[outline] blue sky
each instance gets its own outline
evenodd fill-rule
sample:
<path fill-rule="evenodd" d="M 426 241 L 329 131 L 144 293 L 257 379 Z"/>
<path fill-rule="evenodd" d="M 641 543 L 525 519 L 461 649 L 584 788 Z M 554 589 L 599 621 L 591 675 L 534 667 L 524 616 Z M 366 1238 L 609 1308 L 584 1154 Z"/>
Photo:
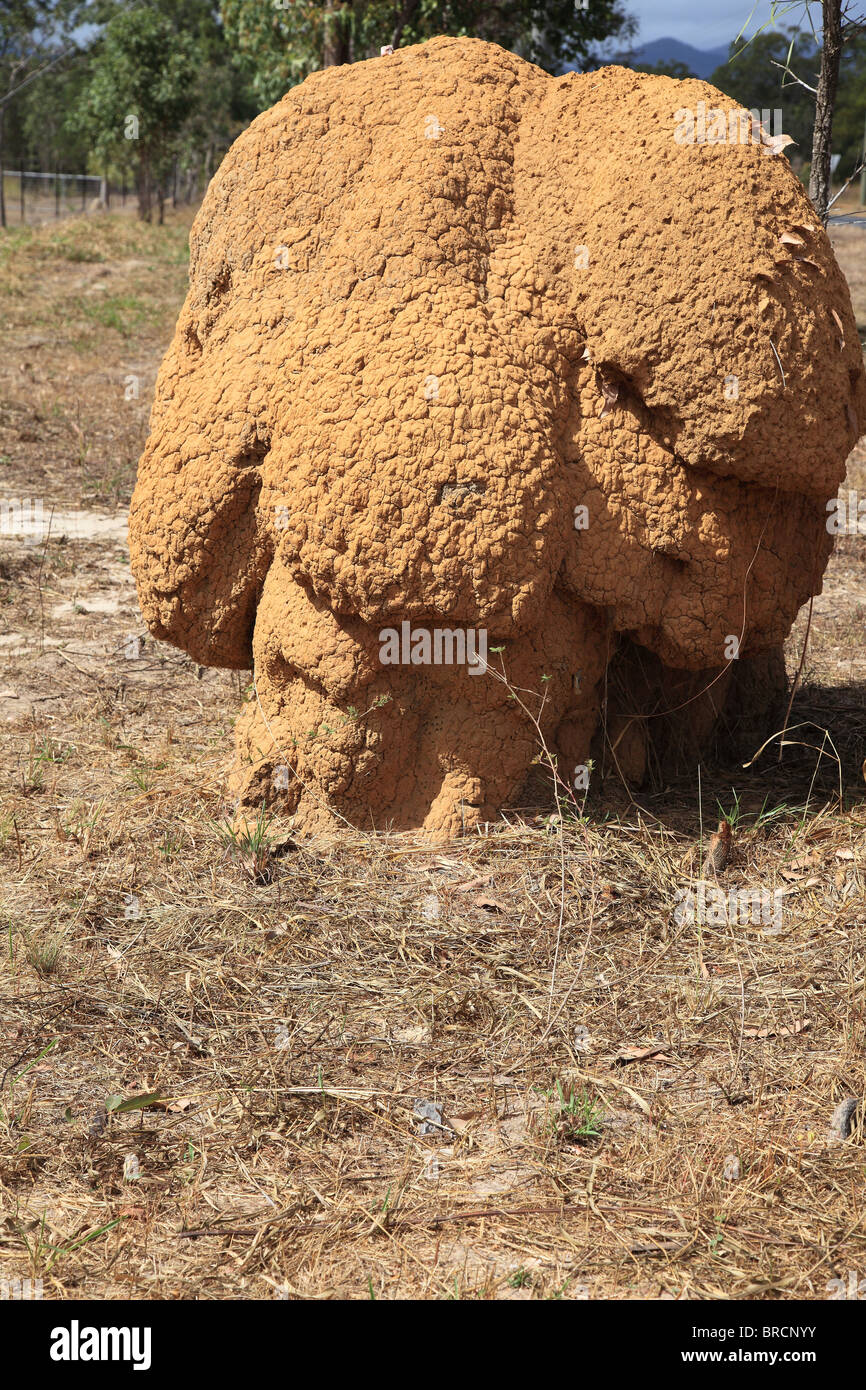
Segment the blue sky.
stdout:
<path fill-rule="evenodd" d="M 637 42 L 646 42 L 663 37 L 673 37 L 703 50 L 725 45 L 732 41 L 754 7 L 755 13 L 750 29 L 764 22 L 770 16 L 770 0 L 624 0 L 624 8 L 638 19 L 640 26 Z"/>

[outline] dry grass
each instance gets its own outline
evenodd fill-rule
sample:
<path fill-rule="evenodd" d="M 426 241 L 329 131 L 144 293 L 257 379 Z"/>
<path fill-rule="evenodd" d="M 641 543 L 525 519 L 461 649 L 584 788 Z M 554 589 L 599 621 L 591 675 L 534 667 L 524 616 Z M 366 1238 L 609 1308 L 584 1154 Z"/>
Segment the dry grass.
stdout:
<path fill-rule="evenodd" d="M 636 804 L 611 781 L 558 821 L 544 788 L 485 835 L 433 847 L 408 836 L 344 834 L 297 846 L 267 825 L 262 846 L 236 844 L 226 829 L 225 773 L 244 677 L 205 670 L 142 635 L 120 527 L 113 537 L 1 543 L 2 803 L 0 810 L 0 1278 L 40 1276 L 49 1298 L 826 1298 L 830 1279 L 866 1274 L 862 1132 L 832 1145 L 826 1128 L 840 1099 L 864 1094 L 864 688 L 862 606 L 866 601 L 863 538 L 842 541 L 815 612 L 806 676 L 790 722 L 806 726 L 780 766 L 773 749 L 753 768 L 704 769 L 701 786 L 683 784 Z M 133 329 L 90 332 L 86 297 L 68 287 L 84 263 L 50 261 L 52 227 L 0 245 L 11 356 L 0 371 L 3 491 L 40 490 L 54 504 L 126 502 L 153 373 L 182 289 L 178 226 L 131 247 L 129 226 L 106 221 L 98 234 L 117 298 L 145 298 L 150 316 Z M 719 885 L 784 892 L 783 926 L 678 923 L 675 895 L 694 881 L 720 809 L 734 821 L 734 853 Z M 80 409 L 91 447 L 82 463 L 74 428 L 21 440 L 25 401 L 49 421 L 55 400 L 67 421 Z M 122 415 L 115 389 L 130 352 L 148 384 L 134 414 Z M 26 387 L 17 362 L 37 311 L 56 327 L 32 359 Z M 798 664 L 803 618 L 791 639 L 790 670 Z M 818 756 L 827 728 L 839 757 Z M 86 232 L 70 224 L 65 234 L 74 249 Z M 117 1108 L 134 1096 L 151 1097 L 141 1109 Z"/>
<path fill-rule="evenodd" d="M 54 506 L 104 507 L 127 503 L 147 423 L 156 372 L 187 286 L 189 209 L 173 215 L 165 228 L 146 227 L 124 216 L 97 216 L 0 234 L 0 303 L 4 349 L 0 372 L 0 492 L 43 495 Z"/>

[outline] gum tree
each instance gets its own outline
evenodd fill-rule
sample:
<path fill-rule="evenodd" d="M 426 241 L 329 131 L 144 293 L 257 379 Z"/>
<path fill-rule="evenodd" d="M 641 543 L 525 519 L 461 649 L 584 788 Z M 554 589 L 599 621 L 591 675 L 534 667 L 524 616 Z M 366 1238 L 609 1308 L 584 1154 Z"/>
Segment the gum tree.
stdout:
<path fill-rule="evenodd" d="M 780 106 L 780 72 L 787 65 L 805 74 L 816 61 L 816 48 L 808 35 L 798 31 L 771 30 L 756 34 L 744 45 L 732 44 L 729 59 L 711 74 L 709 81 L 747 109 L 771 110 Z M 810 156 L 815 112 L 813 96 L 801 85 L 788 82 L 784 91 L 784 131 L 793 138 L 797 152 L 807 161 Z"/>
<path fill-rule="evenodd" d="M 793 17 L 797 20 L 784 63 L 775 63 L 783 72 L 783 89 L 793 83 L 810 93 L 814 101 L 814 120 L 809 195 L 822 221 L 826 224 L 831 204 L 831 143 L 843 49 L 866 33 L 866 14 L 855 12 L 853 0 L 772 0 L 769 20 L 756 31 L 760 35 L 770 26 Z M 801 33 L 811 34 L 815 51 L 819 54 L 819 68 L 816 85 L 810 85 L 792 66 L 795 42 Z M 754 7 L 735 41 L 735 55 L 753 40 L 746 40 L 741 47 L 736 48 L 755 12 Z"/>
<path fill-rule="evenodd" d="M 199 55 L 194 35 L 176 27 L 169 16 L 153 6 L 115 12 L 91 52 L 90 77 L 79 109 L 70 117 L 87 128 L 96 154 L 106 163 L 112 158 L 124 164 L 130 156 L 135 170 L 139 218 L 151 222 L 154 193 L 162 223 L 167 178 L 183 129 L 192 113 Z"/>
<path fill-rule="evenodd" d="M 133 163 L 144 205 L 142 215 L 148 217 L 145 174 L 136 141 L 125 138 L 117 142 L 116 120 L 118 88 L 126 82 L 126 59 L 133 46 L 145 44 L 148 55 L 135 98 L 148 114 L 150 127 L 156 132 L 158 148 L 149 152 L 151 190 L 161 197 L 170 176 L 174 193 L 181 179 L 187 200 L 211 174 L 218 155 L 261 109 L 251 96 L 248 82 L 227 43 L 216 0 L 108 0 L 87 0 L 86 20 L 97 29 L 88 54 L 103 70 L 89 100 L 92 109 L 91 130 L 95 122 L 100 135 L 100 151 L 126 169 Z M 147 11 L 150 22 L 145 35 L 138 24 L 133 33 L 118 22 L 119 17 Z M 180 58 L 172 66 L 160 55 L 164 53 Z M 191 61 L 195 72 L 190 81 L 184 80 Z M 68 130 L 71 136 L 78 113 L 71 115 Z"/>

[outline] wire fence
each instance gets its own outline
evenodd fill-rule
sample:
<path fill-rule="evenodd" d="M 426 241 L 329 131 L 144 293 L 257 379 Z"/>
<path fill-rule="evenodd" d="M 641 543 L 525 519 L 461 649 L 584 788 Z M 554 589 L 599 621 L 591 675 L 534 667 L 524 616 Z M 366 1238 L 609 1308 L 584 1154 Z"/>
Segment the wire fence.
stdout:
<path fill-rule="evenodd" d="M 5 169 L 3 173 L 3 196 L 7 226 L 39 225 L 52 220 L 104 210 L 116 211 L 135 201 L 133 189 L 124 182 L 116 184 L 92 175 Z"/>

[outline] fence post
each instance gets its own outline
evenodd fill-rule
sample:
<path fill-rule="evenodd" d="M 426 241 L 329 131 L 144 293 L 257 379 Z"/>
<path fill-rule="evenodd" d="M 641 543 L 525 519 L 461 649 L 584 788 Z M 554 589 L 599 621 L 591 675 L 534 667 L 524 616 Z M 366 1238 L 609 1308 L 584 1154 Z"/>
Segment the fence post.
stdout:
<path fill-rule="evenodd" d="M 86 212 L 86 171 L 83 171 L 81 177 L 81 203 L 82 211 Z"/>
<path fill-rule="evenodd" d="M 57 163 L 55 162 L 54 188 L 55 214 L 55 219 L 59 219 L 60 215 L 60 186 L 59 171 Z"/>
<path fill-rule="evenodd" d="M 20 222 L 23 227 L 25 223 L 25 171 L 24 167 L 25 163 L 25 156 L 22 154 L 19 164 L 19 175 L 20 183 L 19 196 Z"/>

